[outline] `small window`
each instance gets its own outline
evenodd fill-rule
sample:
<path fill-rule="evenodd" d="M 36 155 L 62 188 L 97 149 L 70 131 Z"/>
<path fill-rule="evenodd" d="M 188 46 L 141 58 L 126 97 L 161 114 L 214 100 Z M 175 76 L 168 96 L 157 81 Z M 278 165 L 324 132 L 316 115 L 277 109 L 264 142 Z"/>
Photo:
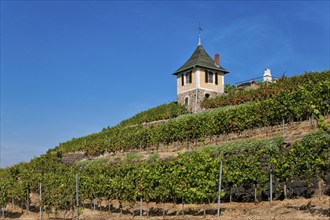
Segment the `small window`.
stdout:
<path fill-rule="evenodd" d="M 205 98 L 209 98 L 210 96 L 210 94 L 206 93 L 205 96 Z"/>
<path fill-rule="evenodd" d="M 187 107 L 189 104 L 189 97 L 185 97 L 185 98 L 184 102 Z"/>
<path fill-rule="evenodd" d="M 209 83 L 213 84 L 214 82 L 214 76 L 213 72 L 208 71 L 208 83 Z"/>
<path fill-rule="evenodd" d="M 184 85 L 186 85 L 192 83 L 192 72 L 191 71 L 184 74 Z"/>
<path fill-rule="evenodd" d="M 207 83 L 214 84 L 215 80 L 214 78 L 215 74 L 214 73 L 210 71 L 206 71 L 205 74 L 205 82 Z"/>

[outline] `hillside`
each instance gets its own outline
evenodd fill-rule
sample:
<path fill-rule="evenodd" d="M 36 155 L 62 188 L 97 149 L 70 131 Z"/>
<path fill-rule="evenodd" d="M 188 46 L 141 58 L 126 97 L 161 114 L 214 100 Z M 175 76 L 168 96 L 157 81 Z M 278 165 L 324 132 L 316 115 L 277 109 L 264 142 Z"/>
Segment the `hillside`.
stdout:
<path fill-rule="evenodd" d="M 83 152 L 77 152 L 67 153 L 62 156 L 61 161 L 66 164 L 72 165 L 78 161 L 78 164 L 97 163 L 100 161 L 106 162 L 109 160 L 125 160 L 125 158 L 134 157 L 139 160 L 146 160 L 150 155 L 155 154 L 161 159 L 165 159 L 172 156 L 175 157 L 180 153 L 201 148 L 211 144 L 215 144 L 219 145 L 237 141 L 255 140 L 268 139 L 273 137 L 284 136 L 284 143 L 291 144 L 301 139 L 308 134 L 319 130 L 316 120 L 306 120 L 308 121 L 295 122 L 278 125 L 247 130 L 240 134 L 236 133 L 232 133 L 227 135 L 208 137 L 202 140 L 191 143 L 178 144 L 174 143 L 166 145 L 160 144 L 158 148 L 142 149 L 137 149 L 128 151 L 118 152 L 116 154 L 110 153 L 106 153 L 102 155 L 94 156 L 87 155 Z M 330 117 L 327 117 L 326 122 L 330 124 Z"/>
<path fill-rule="evenodd" d="M 6 170 L 1 170 L 2 199 L 7 203 L 13 202 L 10 198 L 14 198 L 14 204 L 24 204 L 27 189 L 38 194 L 39 180 L 43 185 L 42 201 L 44 213 L 52 216 L 70 214 L 74 215 L 75 199 L 75 174 L 79 174 L 79 192 L 80 204 L 85 210 L 81 212 L 87 216 L 93 215 L 97 216 L 102 213 L 89 212 L 90 209 L 112 210 L 110 215 L 103 212 L 104 216 L 116 218 L 120 216 L 124 219 L 133 214 L 132 204 L 137 211 L 140 198 L 143 198 L 143 208 L 145 215 L 149 214 L 154 216 L 169 215 L 183 215 L 182 209 L 189 216 L 196 218 L 203 213 L 204 208 L 208 207 L 211 217 L 216 213 L 215 206 L 211 204 L 217 197 L 217 183 L 219 176 L 219 160 L 223 160 L 223 169 L 222 202 L 261 202 L 258 208 L 246 208 L 243 214 L 239 205 L 224 205 L 223 210 L 230 218 L 246 215 L 258 219 L 258 215 L 271 209 L 273 213 L 269 212 L 269 217 L 273 216 L 276 211 L 262 202 L 269 200 L 269 165 L 273 166 L 274 184 L 273 199 L 280 200 L 284 198 L 309 197 L 324 193 L 329 196 L 330 190 L 328 173 L 330 161 L 329 153 L 330 139 L 329 133 L 323 132 L 315 132 L 304 136 L 302 140 L 290 145 L 285 144 L 282 137 L 268 139 L 230 142 L 226 144 L 208 146 L 195 151 L 190 151 L 180 154 L 176 158 L 172 157 L 162 160 L 155 154 L 142 161 L 133 155 L 123 160 L 110 160 L 87 164 L 79 164 L 69 167 L 60 162 L 60 155 L 54 154 L 49 154 L 33 160 L 28 164 L 21 164 Z M 308 202 L 295 208 L 299 209 L 304 207 L 315 214 L 304 216 L 308 218 L 316 214 L 322 219 L 330 214 L 325 204 L 316 210 Z M 289 208 L 296 206 L 282 205 L 281 210 L 291 213 Z M 202 205 L 210 202 L 211 206 Z M 229 211 L 231 206 L 236 211 Z M 34 195 L 29 192 L 31 200 Z M 185 205 L 179 205 L 183 200 Z M 327 197 L 324 201 L 330 201 Z M 298 216 L 304 217 L 302 213 Z"/>
<path fill-rule="evenodd" d="M 122 205 L 129 203 L 135 204 L 141 199 L 145 202 L 147 214 L 149 203 L 197 204 L 212 203 L 217 197 L 219 176 L 219 162 L 223 161 L 221 201 L 252 202 L 268 201 L 272 197 L 277 200 L 302 196 L 307 197 L 325 194 L 330 195 L 330 177 L 328 173 L 330 166 L 330 139 L 329 124 L 330 96 L 330 70 L 319 73 L 306 73 L 300 76 L 280 80 L 275 84 L 266 84 L 253 91 L 240 91 L 205 101 L 205 108 L 212 108 L 196 114 L 189 114 L 183 106 L 173 103 L 165 104 L 138 114 L 113 127 L 104 129 L 100 132 L 66 142 L 50 150 L 46 154 L 32 160 L 28 163 L 21 163 L 5 169 L 0 169 L 1 204 L 5 207 L 12 201 L 28 209 L 32 193 L 40 194 L 39 183 L 42 183 L 42 206 L 45 213 L 54 214 L 72 212 L 76 208 L 75 175 L 78 174 L 80 206 L 86 209 L 94 204 L 102 209 L 110 208 L 117 204 L 120 212 L 132 215 L 131 209 Z M 274 190 L 270 195 L 269 170 L 272 169 L 272 186 Z M 74 155 L 76 157 L 69 166 L 62 162 Z M 320 215 L 330 215 L 327 211 Z M 168 209 L 160 211 L 169 213 Z"/>
<path fill-rule="evenodd" d="M 237 104 L 237 96 L 246 102 L 240 101 L 238 105 L 233 105 L 225 107 L 212 109 L 196 114 L 184 114 L 183 108 L 175 103 L 163 106 L 161 111 L 148 110 L 146 114 L 140 113 L 132 118 L 127 120 L 120 124 L 111 128 L 103 129 L 102 132 L 93 134 L 85 137 L 77 138 L 61 144 L 53 150 L 63 153 L 80 151 L 84 151 L 87 155 L 94 156 L 100 155 L 106 152 L 111 153 L 117 153 L 121 151 L 127 151 L 135 149 L 147 149 L 156 148 L 161 144 L 167 145 L 176 142 L 182 143 L 187 142 L 192 142 L 205 139 L 206 137 L 213 136 L 225 135 L 233 133 L 241 133 L 246 130 L 270 126 L 297 121 L 308 120 L 316 109 L 324 116 L 329 111 L 330 95 L 330 71 L 326 71 L 319 73 L 306 73 L 300 76 L 295 77 L 283 80 L 275 84 L 271 84 L 266 87 L 261 87 L 255 91 L 244 91 L 226 96 L 220 96 L 219 99 L 231 100 L 230 103 Z M 154 120 L 169 119 L 165 122 L 158 124 L 152 124 L 146 127 L 142 122 L 149 122 L 149 117 Z M 163 117 L 164 113 L 174 111 L 170 109 L 176 109 L 177 114 L 172 114 L 174 118 L 168 117 Z M 145 114 L 142 120 L 135 120 L 136 116 Z M 257 94 L 259 93 L 264 95 L 255 96 L 251 96 L 251 92 Z M 177 117 L 179 113 L 184 115 Z M 133 124 L 137 121 L 141 124 Z M 149 115 L 148 112 L 154 112 Z M 276 93 L 272 94 L 275 89 Z"/>

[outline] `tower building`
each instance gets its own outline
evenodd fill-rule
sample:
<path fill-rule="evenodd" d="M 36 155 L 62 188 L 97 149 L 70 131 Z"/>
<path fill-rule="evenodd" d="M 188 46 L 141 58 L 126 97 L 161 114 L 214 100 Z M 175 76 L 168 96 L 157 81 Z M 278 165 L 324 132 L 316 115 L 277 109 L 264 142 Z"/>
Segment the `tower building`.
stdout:
<path fill-rule="evenodd" d="M 178 103 L 186 105 L 189 111 L 193 112 L 197 112 L 201 111 L 201 102 L 206 98 L 210 98 L 220 94 L 224 94 L 224 75 L 230 72 L 220 66 L 220 55 L 215 53 L 214 60 L 209 56 L 203 47 L 200 40 L 197 47 L 189 59 L 177 70 L 172 74 L 177 76 L 177 99 Z"/>

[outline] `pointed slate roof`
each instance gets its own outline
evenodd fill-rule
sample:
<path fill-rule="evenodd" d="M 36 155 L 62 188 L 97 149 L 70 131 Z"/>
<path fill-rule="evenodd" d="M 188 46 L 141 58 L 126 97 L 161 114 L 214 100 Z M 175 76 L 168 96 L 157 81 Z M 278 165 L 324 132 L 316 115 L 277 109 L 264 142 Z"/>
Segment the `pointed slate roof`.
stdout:
<path fill-rule="evenodd" d="M 207 54 L 205 50 L 201 44 L 199 44 L 192 55 L 188 60 L 186 63 L 173 73 L 173 75 L 176 75 L 180 73 L 188 70 L 192 68 L 198 67 L 202 67 L 213 70 L 218 71 L 224 72 L 225 74 L 230 72 L 220 66 L 218 66 L 215 64 L 213 59 Z"/>

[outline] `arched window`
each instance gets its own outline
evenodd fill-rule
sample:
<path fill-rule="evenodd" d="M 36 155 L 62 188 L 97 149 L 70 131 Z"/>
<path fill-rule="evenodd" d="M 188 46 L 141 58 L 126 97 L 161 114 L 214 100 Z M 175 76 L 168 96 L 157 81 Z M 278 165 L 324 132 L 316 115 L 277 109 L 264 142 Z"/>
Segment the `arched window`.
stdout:
<path fill-rule="evenodd" d="M 210 96 L 210 94 L 206 93 L 205 96 L 205 98 L 209 98 Z"/>
<path fill-rule="evenodd" d="M 189 97 L 185 97 L 184 102 L 187 107 L 189 104 Z"/>

